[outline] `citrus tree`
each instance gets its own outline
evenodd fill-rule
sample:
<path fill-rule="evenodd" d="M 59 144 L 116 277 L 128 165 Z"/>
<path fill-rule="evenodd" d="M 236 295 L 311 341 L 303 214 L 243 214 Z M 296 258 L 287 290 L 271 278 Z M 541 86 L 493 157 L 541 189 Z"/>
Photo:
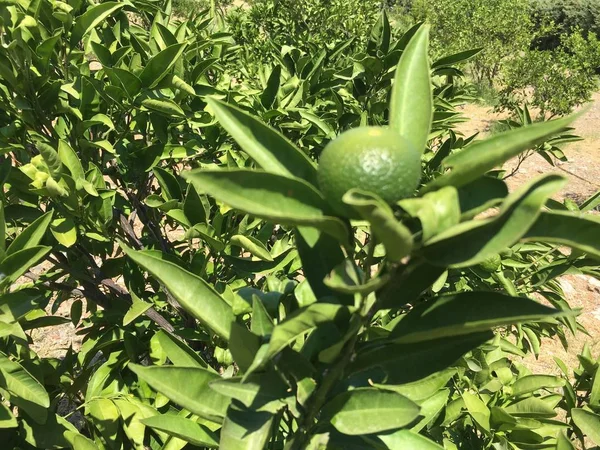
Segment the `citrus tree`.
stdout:
<path fill-rule="evenodd" d="M 95 5 L 37 1 L 11 3 L 1 9 L 3 45 L 0 49 L 1 148 L 0 267 L 0 427 L 6 446 L 19 449 L 366 448 L 574 448 L 574 440 L 598 442 L 600 385 L 598 361 L 585 349 L 573 385 L 566 366 L 561 377 L 532 373 L 516 359 L 528 352 L 539 354 L 541 338 L 578 331 L 577 312 L 570 308 L 555 277 L 571 269 L 598 277 L 600 221 L 586 213 L 600 204 L 600 195 L 568 208 L 550 198 L 566 184 L 562 175 L 543 175 L 510 194 L 494 169 L 507 160 L 548 141 L 568 127 L 575 117 L 524 126 L 480 142 L 453 132 L 463 91 L 453 82 L 462 75 L 453 65 L 475 55 L 476 51 L 450 55 L 429 63 L 427 26 L 416 26 L 396 40 L 384 13 L 360 51 L 342 56 L 344 46 L 322 51 L 274 49 L 275 66 L 253 70 L 234 80 L 242 61 L 248 60 L 214 11 L 179 20 L 170 17 L 170 4 L 110 2 Z M 30 330 L 66 323 L 76 324 L 84 342 L 58 358 L 35 354 Z M 53 307 L 70 300 L 69 318 L 52 315 Z M 565 421 L 554 418 L 562 407 Z"/>

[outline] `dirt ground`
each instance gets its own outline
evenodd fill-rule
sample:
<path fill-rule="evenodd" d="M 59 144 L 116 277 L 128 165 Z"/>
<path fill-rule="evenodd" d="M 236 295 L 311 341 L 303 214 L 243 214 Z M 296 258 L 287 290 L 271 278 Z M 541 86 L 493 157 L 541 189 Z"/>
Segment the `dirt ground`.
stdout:
<path fill-rule="evenodd" d="M 569 162 L 558 162 L 556 167 L 550 166 L 542 157 L 535 155 L 523 163 L 517 174 L 507 180 L 510 189 L 514 189 L 539 174 L 558 171 L 568 177 L 569 181 L 565 189 L 558 194 L 556 199 L 561 200 L 565 198 L 581 201 L 600 190 L 600 93 L 596 93 L 587 112 L 574 123 L 574 133 L 585 139 L 568 145 L 563 148 Z M 584 275 L 567 275 L 559 279 L 571 307 L 583 309 L 579 320 L 590 334 L 579 333 L 575 336 L 568 336 L 569 349 L 565 350 L 559 341 L 547 339 L 542 343 L 541 354 L 537 360 L 532 356 L 526 359 L 527 366 L 534 372 L 560 373 L 552 357 L 561 358 L 570 367 L 577 367 L 577 355 L 586 341 L 592 347 L 593 355 L 600 356 L 600 281 Z M 459 131 L 468 136 L 480 132 L 478 139 L 488 135 L 494 122 L 506 118 L 506 114 L 495 113 L 492 108 L 476 104 L 468 104 L 461 108 L 463 113 L 469 120 L 459 126 Z M 511 161 L 504 166 L 509 169 L 515 166 L 515 161 Z"/>

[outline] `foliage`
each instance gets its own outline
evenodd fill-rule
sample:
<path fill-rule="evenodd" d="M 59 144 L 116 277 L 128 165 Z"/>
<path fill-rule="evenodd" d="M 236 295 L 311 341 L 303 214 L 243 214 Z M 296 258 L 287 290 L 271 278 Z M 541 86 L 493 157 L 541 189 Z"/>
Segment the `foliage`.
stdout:
<path fill-rule="evenodd" d="M 541 339 L 581 329 L 556 278 L 567 271 L 599 277 L 598 219 L 586 213 L 598 205 L 596 195 L 579 207 L 550 200 L 566 181 L 559 175 L 545 175 L 510 193 L 494 169 L 511 158 L 559 137 L 575 117 L 522 126 L 484 141 L 458 137 L 452 128 L 461 117 L 454 107 L 466 98 L 457 65 L 477 55 L 477 49 L 428 60 L 428 26 L 416 26 L 396 40 L 384 12 L 361 44 L 347 38 L 332 48 L 273 47 L 267 65 L 235 43 L 216 7 L 195 17 L 172 18 L 169 1 L 163 8 L 145 1 L 71 4 L 44 0 L 3 3 L 0 57 L 0 396 L 0 423 L 6 448 L 81 449 L 292 448 L 462 448 L 476 441 L 486 446 L 571 445 L 570 438 L 597 440 L 598 365 L 588 351 L 583 351 L 576 389 L 588 396 L 574 405 L 566 389 L 561 397 L 546 391 L 567 385 L 564 379 L 531 384 L 527 372 L 508 359 L 539 352 Z M 316 185 L 317 157 L 327 143 L 346 130 L 367 125 L 388 126 L 423 152 L 423 180 L 414 196 L 389 205 L 368 191 L 350 190 L 343 199 L 363 220 L 350 222 L 333 214 Z M 36 354 L 29 331 L 71 322 L 84 340 L 80 349 L 68 348 L 61 359 Z M 557 404 L 569 414 L 567 423 L 546 420 Z M 65 301 L 72 302 L 68 319 L 53 313 Z M 473 217 L 495 206 L 498 213 L 482 220 Z M 548 300 L 547 306 L 533 299 L 537 294 Z"/>
<path fill-rule="evenodd" d="M 540 114 L 561 115 L 568 114 L 573 108 L 589 101 L 592 93 L 597 89 L 598 85 L 596 71 L 600 64 L 600 43 L 597 37 L 591 33 L 585 38 L 579 31 L 568 36 L 563 36 L 561 46 L 551 51 L 545 51 L 533 49 L 526 51 L 523 57 L 514 59 L 511 63 L 506 65 L 503 81 L 506 87 L 500 92 L 500 101 L 501 105 L 521 104 L 528 99 L 533 106 L 540 109 Z"/>
<path fill-rule="evenodd" d="M 551 49 L 560 45 L 560 36 L 564 34 L 570 34 L 579 30 L 585 34 L 592 33 L 598 35 L 600 34 L 600 5 L 594 0 L 532 0 L 532 17 L 537 27 L 544 28 L 549 24 L 553 25 L 551 29 L 538 37 L 537 44 L 544 49 Z"/>
<path fill-rule="evenodd" d="M 447 0 L 441 8 L 437 2 L 429 0 L 417 0 L 413 2 L 412 13 L 418 20 L 426 20 L 432 24 L 432 47 L 439 53 L 458 52 L 477 47 L 484 49 L 473 61 L 473 74 L 477 82 L 485 80 L 491 83 L 495 82 L 505 61 L 514 57 L 529 46 L 533 32 L 528 0 Z"/>

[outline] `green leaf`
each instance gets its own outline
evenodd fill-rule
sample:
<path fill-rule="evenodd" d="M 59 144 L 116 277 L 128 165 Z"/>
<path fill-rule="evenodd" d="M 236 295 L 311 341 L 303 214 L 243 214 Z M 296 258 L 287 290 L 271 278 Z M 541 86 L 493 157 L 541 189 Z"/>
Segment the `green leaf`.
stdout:
<path fill-rule="evenodd" d="M 74 450 L 99 450 L 97 445 L 91 440 L 84 436 L 78 432 L 66 431 L 65 433 L 65 437 L 70 443 L 73 449 Z"/>
<path fill-rule="evenodd" d="M 51 175 L 54 177 L 58 177 L 60 174 L 62 169 L 62 165 L 57 152 L 53 147 L 47 144 L 39 141 L 36 145 L 46 164 L 47 165 Z"/>
<path fill-rule="evenodd" d="M 490 410 L 482 400 L 476 395 L 469 392 L 462 392 L 462 398 L 469 413 L 473 418 L 478 425 L 482 427 L 485 431 L 490 432 Z"/>
<path fill-rule="evenodd" d="M 343 196 L 343 202 L 354 207 L 365 220 L 369 221 L 371 227 L 378 241 L 383 243 L 386 250 L 386 255 L 392 262 L 398 262 L 411 253 L 413 243 L 412 232 L 396 219 L 391 209 L 385 202 L 375 195 L 365 191 L 361 191 L 357 189 L 352 189 Z"/>
<path fill-rule="evenodd" d="M 257 335 L 262 336 L 271 335 L 274 327 L 273 320 L 268 313 L 265 306 L 261 300 L 257 295 L 253 294 L 252 297 L 252 312 L 251 331 Z"/>
<path fill-rule="evenodd" d="M 212 98 L 206 98 L 207 101 L 219 122 L 245 152 L 263 169 L 267 172 L 287 177 L 294 177 L 302 179 L 316 187 L 316 165 L 299 149 L 281 134 L 240 109 L 228 104 Z"/>
<path fill-rule="evenodd" d="M 569 117 L 514 129 L 494 136 L 488 139 L 471 144 L 462 150 L 449 156 L 443 161 L 443 165 L 453 170 L 435 179 L 426 185 L 421 191 L 423 193 L 451 185 L 457 187 L 463 186 L 475 180 L 486 173 L 524 151 L 544 141 L 548 138 L 564 129 L 581 114 L 577 114 Z"/>
<path fill-rule="evenodd" d="M 50 229 L 53 235 L 59 243 L 63 245 L 68 248 L 75 244 L 77 241 L 77 230 L 73 221 L 69 218 L 58 218 L 54 220 L 53 219 Z"/>
<path fill-rule="evenodd" d="M 323 303 L 317 303 L 298 309 L 274 328 L 268 345 L 265 351 L 259 352 L 247 373 L 247 376 L 253 371 L 261 367 L 268 361 L 297 339 L 307 333 L 315 329 L 320 325 L 338 320 L 349 319 L 351 309 L 342 305 Z"/>
<path fill-rule="evenodd" d="M 14 253 L 4 259 L 0 264 L 0 286 L 5 285 L 9 285 L 14 282 L 29 269 L 38 263 L 51 251 L 51 247 L 43 246 L 36 246 L 32 247 L 29 247 Z"/>
<path fill-rule="evenodd" d="M 504 408 L 506 412 L 516 417 L 531 417 L 535 418 L 544 417 L 550 418 L 555 417 L 557 413 L 553 407 L 540 398 L 534 397 L 529 397 L 522 400 L 515 402 Z"/>
<path fill-rule="evenodd" d="M 420 198 L 408 199 L 402 200 L 397 204 L 412 216 L 420 219 L 422 230 L 422 241 L 425 242 L 434 236 L 456 225 L 460 222 L 461 214 L 458 191 L 452 187 L 446 187 L 437 191 L 427 194 Z"/>
<path fill-rule="evenodd" d="M 90 401 L 86 408 L 86 415 L 89 415 L 93 420 L 94 424 L 106 442 L 119 442 L 120 426 L 120 413 L 114 402 L 106 398 L 97 398 Z"/>
<path fill-rule="evenodd" d="M 132 304 L 123 318 L 123 326 L 126 326 L 135 320 L 143 314 L 152 307 L 152 304 L 144 301 L 132 292 L 131 294 L 132 298 Z"/>
<path fill-rule="evenodd" d="M 464 292 L 457 294 L 441 296 L 434 300 L 422 303 L 414 307 L 394 328 L 390 336 L 395 342 L 406 343 L 417 342 L 478 332 L 500 326 L 576 314 L 576 311 L 566 311 L 550 308 L 527 298 L 513 297 L 494 292 Z"/>
<path fill-rule="evenodd" d="M 406 450 L 410 449 L 421 450 L 444 450 L 441 446 L 421 435 L 411 430 L 400 430 L 393 433 L 384 435 L 378 435 L 378 438 L 386 445 L 389 450 Z"/>
<path fill-rule="evenodd" d="M 441 275 L 445 272 L 444 268 L 433 266 L 426 262 L 416 260 L 406 267 L 401 267 L 392 276 L 390 281 L 386 287 L 378 292 L 378 306 L 385 309 L 390 308 L 399 308 L 408 303 L 412 303 L 416 300 L 438 280 Z"/>
<path fill-rule="evenodd" d="M 373 388 L 358 388 L 338 395 L 323 407 L 321 414 L 321 420 L 329 420 L 334 427 L 340 432 L 349 435 L 359 435 L 377 433 L 398 429 L 411 423 L 418 417 L 420 409 L 418 405 L 402 395 L 392 392 L 381 391 Z"/>
<path fill-rule="evenodd" d="M 264 245 L 264 244 L 257 239 L 251 236 L 235 235 L 230 238 L 230 244 L 238 246 L 248 251 L 253 255 L 264 261 L 273 261 L 273 257 Z"/>
<path fill-rule="evenodd" d="M 357 277 L 356 270 L 351 260 L 344 260 L 325 278 L 324 283 L 330 288 L 335 291 L 350 295 L 357 293 L 365 295 L 378 290 L 387 284 L 389 280 L 389 276 L 383 275 L 372 278 L 364 283 Z"/>
<path fill-rule="evenodd" d="M 8 256 L 22 250 L 36 246 L 40 243 L 46 232 L 52 220 L 53 214 L 53 209 L 40 217 L 33 222 L 18 234 L 11 244 L 6 250 L 6 256 Z"/>
<path fill-rule="evenodd" d="M 419 402 L 431 397 L 441 389 L 447 385 L 449 380 L 456 374 L 456 369 L 446 369 L 419 380 L 400 385 L 377 384 L 373 384 L 374 387 L 395 392 L 404 396 L 415 402 Z"/>
<path fill-rule="evenodd" d="M 4 403 L 0 403 L 0 429 L 11 428 L 17 428 L 18 424 L 17 420 L 11 411 Z"/>
<path fill-rule="evenodd" d="M 129 363 L 128 367 L 140 378 L 149 384 L 152 388 L 161 393 L 177 404 L 193 413 L 211 421 L 220 422 L 224 416 L 230 399 L 209 388 L 209 382 L 220 378 L 218 374 L 197 367 L 156 366 L 146 367 Z"/>
<path fill-rule="evenodd" d="M 229 397 L 238 401 L 248 408 L 257 411 L 264 411 L 272 413 L 277 412 L 287 405 L 284 400 L 290 396 L 287 386 L 275 371 L 270 371 L 266 373 L 248 376 L 242 383 L 242 377 L 236 377 L 224 379 L 218 379 L 210 383 L 211 388 L 223 395 Z"/>
<path fill-rule="evenodd" d="M 142 86 L 146 88 L 154 88 L 170 70 L 181 57 L 187 45 L 184 43 L 180 43 L 169 46 L 155 55 L 149 60 L 139 76 Z"/>
<path fill-rule="evenodd" d="M 232 404 L 229 408 L 221 430 L 221 436 L 219 446 L 219 450 L 246 450 L 263 449 L 267 443 L 271 434 L 273 418 L 271 414 L 264 412 L 258 412 L 240 407 Z"/>
<path fill-rule="evenodd" d="M 18 363 L 9 359 L 6 354 L 0 352 L 0 386 L 8 391 L 11 396 L 10 401 L 22 408 L 27 412 L 35 411 L 40 408 L 49 408 L 50 404 L 50 400 L 47 392 L 40 382 L 36 379 L 22 366 Z M 32 412 L 32 417 L 36 413 Z"/>
<path fill-rule="evenodd" d="M 390 126 L 395 129 L 404 137 L 411 141 L 420 152 L 424 152 L 426 147 L 433 117 L 433 101 L 430 70 L 428 56 L 429 26 L 424 24 L 414 35 L 404 51 L 397 67 L 390 102 Z"/>
<path fill-rule="evenodd" d="M 579 408 L 573 408 L 571 411 L 571 416 L 575 424 L 588 439 L 592 441 L 593 444 L 600 446 L 600 415 L 595 414 L 587 410 Z"/>
<path fill-rule="evenodd" d="M 345 240 L 348 235 L 347 226 L 339 219 L 324 214 L 329 208 L 322 195 L 309 184 L 297 178 L 291 178 L 266 172 L 239 169 L 235 170 L 228 170 L 210 171 L 201 169 L 181 173 L 188 182 L 193 183 L 198 193 L 206 193 L 238 210 L 272 222 L 290 225 L 306 225 L 318 228 L 341 240 Z"/>
<path fill-rule="evenodd" d="M 454 65 L 462 62 L 466 62 L 481 52 L 484 49 L 482 48 L 473 49 L 464 51 L 458 53 L 443 57 L 439 59 L 432 64 L 432 68 L 438 68 L 438 67 Z"/>
<path fill-rule="evenodd" d="M 155 278 L 161 282 L 183 307 L 187 311 L 217 334 L 225 339 L 229 338 L 231 324 L 235 319 L 230 306 L 225 301 L 206 281 L 171 262 L 160 258 L 151 253 L 140 251 L 134 251 L 121 243 L 122 250 L 135 262 L 150 272 Z"/>
<path fill-rule="evenodd" d="M 279 89 L 280 84 L 281 72 L 281 66 L 277 65 L 272 70 L 267 82 L 267 85 L 260 97 L 261 104 L 266 108 L 270 108 L 276 100 Z"/>
<path fill-rule="evenodd" d="M 116 11 L 124 7 L 127 3 L 115 2 L 106 2 L 90 8 L 82 15 L 77 18 L 71 34 L 70 45 L 73 47 L 91 30 L 105 20 Z"/>
<path fill-rule="evenodd" d="M 255 334 L 248 330 L 246 326 L 236 322 L 233 322 L 231 332 L 229 343 L 229 349 L 234 360 L 242 372 L 246 372 L 252 364 L 253 361 L 257 353 L 261 347 L 261 338 Z"/>
<path fill-rule="evenodd" d="M 6 249 L 6 223 L 5 219 L 4 206 L 0 200 L 0 262 L 4 258 Z"/>
<path fill-rule="evenodd" d="M 597 217 L 589 215 L 585 216 L 580 216 L 570 212 L 543 212 L 523 237 L 523 241 L 540 241 L 564 245 L 577 249 L 596 258 L 600 258 L 600 242 L 598 238 L 600 234 L 600 221 Z"/>
<path fill-rule="evenodd" d="M 494 336 L 492 332 L 478 333 L 407 344 L 391 342 L 387 340 L 374 348 L 369 348 L 358 352 L 356 359 L 350 364 L 349 371 L 356 373 L 368 371 L 374 381 L 379 381 L 374 375 L 381 371 L 387 376 L 386 383 L 395 384 L 393 383 L 403 384 L 419 380 L 449 367 L 467 352 L 479 346 Z"/>
<path fill-rule="evenodd" d="M 60 140 L 58 146 L 58 155 L 63 165 L 65 165 L 71 174 L 72 178 L 76 181 L 80 179 L 85 179 L 85 174 L 81 162 L 77 154 L 69 144 L 65 140 Z"/>
<path fill-rule="evenodd" d="M 324 279 L 340 264 L 346 259 L 339 242 L 329 235 L 311 227 L 298 227 L 295 231 L 295 240 L 303 267 L 304 274 L 312 291 L 317 298 L 321 298 L 331 296 L 336 296 L 336 292 L 332 290 L 324 283 Z M 350 296 L 337 296 L 342 304 L 351 304 L 354 299 Z"/>
<path fill-rule="evenodd" d="M 169 360 L 175 365 L 181 367 L 199 367 L 212 370 L 200 356 L 183 342 L 170 335 L 161 329 L 154 336 L 158 341 Z"/>
<path fill-rule="evenodd" d="M 33 422 L 27 415 L 22 416 L 20 434 L 24 437 L 25 441 L 37 448 L 42 449 L 62 449 L 70 447 L 70 443 L 66 434 L 68 432 L 77 433 L 77 429 L 65 419 L 53 413 L 49 413 L 47 418 L 40 423 Z"/>
<path fill-rule="evenodd" d="M 503 204 L 498 215 L 488 219 L 464 222 L 449 229 L 430 240 L 422 249 L 423 256 L 433 264 L 448 267 L 466 267 L 480 263 L 516 243 L 535 222 L 540 213 L 540 209 L 549 197 L 565 185 L 566 179 L 560 175 L 548 174 L 530 182 L 509 196 Z"/>
<path fill-rule="evenodd" d="M 478 214 L 500 203 L 508 194 L 508 188 L 503 180 L 487 176 L 483 176 L 463 186 L 458 189 L 461 215 L 461 219 L 464 220 L 474 217 Z"/>
<path fill-rule="evenodd" d="M 442 389 L 431 397 L 419 403 L 421 408 L 419 422 L 411 427 L 411 430 L 418 432 L 427 427 L 438 417 L 440 413 L 449 402 L 450 390 L 448 389 Z"/>
<path fill-rule="evenodd" d="M 182 200 L 182 194 L 181 187 L 178 182 L 176 177 L 170 172 L 166 170 L 159 167 L 154 167 L 152 170 L 161 188 L 161 194 L 166 201 L 172 200 L 174 199 L 178 200 Z"/>
<path fill-rule="evenodd" d="M 559 432 L 557 435 L 557 443 L 556 450 L 576 450 L 575 446 L 573 444 L 570 439 L 566 436 L 564 432 Z"/>
<path fill-rule="evenodd" d="M 214 433 L 206 427 L 192 420 L 172 414 L 163 414 L 146 418 L 141 421 L 144 425 L 166 433 L 171 436 L 173 436 L 200 447 L 218 448 L 218 442 Z"/>
<path fill-rule="evenodd" d="M 592 387 L 590 391 L 589 404 L 593 407 L 600 407 L 600 365 L 596 370 L 596 371 L 593 377 Z"/>
<path fill-rule="evenodd" d="M 155 111 L 164 115 L 168 117 L 185 117 L 186 115 L 179 105 L 173 101 L 169 99 L 161 99 L 147 98 L 142 101 L 142 106 L 152 111 Z"/>
<path fill-rule="evenodd" d="M 514 396 L 518 396 L 531 393 L 541 389 L 550 389 L 562 387 L 565 385 L 565 380 L 559 377 L 547 375 L 529 375 L 518 379 L 512 386 L 512 393 Z"/>

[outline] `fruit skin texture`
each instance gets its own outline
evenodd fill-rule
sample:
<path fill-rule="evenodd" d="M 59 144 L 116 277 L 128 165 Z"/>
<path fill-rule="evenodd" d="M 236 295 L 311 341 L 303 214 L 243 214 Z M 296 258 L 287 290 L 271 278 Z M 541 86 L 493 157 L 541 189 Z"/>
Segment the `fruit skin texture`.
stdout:
<path fill-rule="evenodd" d="M 392 129 L 372 126 L 356 128 L 343 133 L 327 145 L 320 156 L 318 171 L 318 181 L 320 189 L 336 213 L 344 217 L 357 218 L 357 213 L 349 206 L 343 203 L 342 197 L 349 189 L 356 188 L 374 193 L 390 204 L 412 195 L 418 186 L 421 178 L 421 152 L 406 139 Z"/>

